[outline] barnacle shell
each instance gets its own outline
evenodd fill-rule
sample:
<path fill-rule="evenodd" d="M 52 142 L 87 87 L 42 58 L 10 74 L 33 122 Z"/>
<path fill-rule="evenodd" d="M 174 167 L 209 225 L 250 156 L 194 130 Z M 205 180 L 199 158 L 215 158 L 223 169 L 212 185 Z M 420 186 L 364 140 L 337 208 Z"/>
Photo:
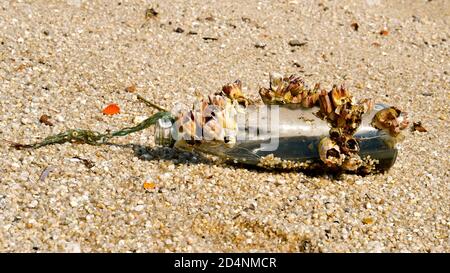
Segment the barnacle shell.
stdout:
<path fill-rule="evenodd" d="M 219 140 L 223 141 L 224 139 L 224 132 L 223 128 L 216 119 L 212 118 L 214 119 L 209 120 L 203 127 L 203 134 L 204 140 Z"/>
<path fill-rule="evenodd" d="M 374 103 L 372 99 L 363 99 L 358 102 L 359 105 L 362 105 L 364 113 L 366 113 L 372 110 L 374 106 Z"/>
<path fill-rule="evenodd" d="M 372 126 L 378 129 L 387 131 L 394 137 L 398 135 L 404 129 L 408 126 L 409 122 L 407 119 L 407 113 L 403 112 L 399 109 L 395 107 L 390 107 L 379 111 L 374 117 L 372 121 Z"/>
<path fill-rule="evenodd" d="M 268 89 L 263 87 L 259 89 L 259 93 L 262 99 L 265 104 L 298 104 L 306 108 L 310 108 L 316 105 L 319 98 L 318 92 L 320 85 L 316 84 L 313 90 L 309 89 L 308 88 L 303 80 L 293 75 L 289 77 L 283 77 L 282 75 L 275 73 L 270 73 L 270 88 Z"/>
<path fill-rule="evenodd" d="M 334 107 L 336 107 L 340 106 L 349 102 L 351 102 L 352 99 L 348 91 L 343 85 L 339 88 L 335 85 L 334 85 L 330 93 L 331 100 L 333 103 Z"/>
<path fill-rule="evenodd" d="M 283 75 L 280 74 L 275 72 L 271 72 L 269 75 L 270 85 L 270 89 L 275 91 L 283 89 Z"/>
<path fill-rule="evenodd" d="M 319 99 L 320 113 L 326 117 L 328 115 L 333 112 L 333 105 L 329 95 L 327 91 L 326 90 L 322 90 L 319 96 Z"/>
<path fill-rule="evenodd" d="M 225 96 L 217 94 L 203 98 L 193 105 L 193 109 L 179 114 L 176 119 L 176 127 L 175 134 L 179 140 L 184 140 L 188 143 L 192 143 L 192 141 L 202 142 L 215 141 L 221 141 L 229 146 L 234 144 L 236 141 L 237 121 L 236 120 L 237 112 L 241 110 L 242 106 L 240 106 L 236 100 L 232 100 L 230 96 L 235 98 L 240 96 L 240 82 L 238 80 L 224 89 L 229 94 Z"/>
<path fill-rule="evenodd" d="M 341 153 L 340 148 L 336 143 L 335 141 L 328 137 L 324 137 L 319 143 L 319 155 L 321 160 L 328 166 L 339 166 L 342 164 L 343 156 Z"/>
<path fill-rule="evenodd" d="M 227 97 L 233 101 L 235 101 L 239 104 L 246 107 L 247 106 L 252 102 L 249 99 L 245 97 L 242 91 L 242 84 L 240 80 L 237 80 L 233 83 L 225 85 L 222 87 L 222 91 Z"/>
<path fill-rule="evenodd" d="M 304 91 L 303 96 L 301 101 L 301 105 L 306 108 L 310 108 L 314 106 L 318 103 L 320 93 L 319 92 L 320 88 L 320 84 L 318 83 L 317 83 L 312 90 Z"/>
<path fill-rule="evenodd" d="M 347 154 L 352 153 L 358 153 L 360 148 L 359 145 L 358 141 L 352 136 L 350 136 L 346 135 L 343 139 L 341 147 L 343 152 Z"/>

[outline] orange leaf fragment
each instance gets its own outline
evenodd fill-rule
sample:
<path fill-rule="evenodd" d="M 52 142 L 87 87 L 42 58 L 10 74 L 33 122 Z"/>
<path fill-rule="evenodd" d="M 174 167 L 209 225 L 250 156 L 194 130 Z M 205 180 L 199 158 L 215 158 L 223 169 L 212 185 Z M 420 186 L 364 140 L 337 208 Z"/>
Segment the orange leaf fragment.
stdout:
<path fill-rule="evenodd" d="M 156 188 L 156 184 L 152 182 L 144 182 L 143 187 L 145 188 L 143 189 L 150 190 L 154 190 Z"/>
<path fill-rule="evenodd" d="M 117 104 L 111 103 L 113 104 L 109 104 L 106 108 L 105 107 L 102 111 L 103 114 L 108 115 L 114 115 L 120 113 L 120 108 Z"/>

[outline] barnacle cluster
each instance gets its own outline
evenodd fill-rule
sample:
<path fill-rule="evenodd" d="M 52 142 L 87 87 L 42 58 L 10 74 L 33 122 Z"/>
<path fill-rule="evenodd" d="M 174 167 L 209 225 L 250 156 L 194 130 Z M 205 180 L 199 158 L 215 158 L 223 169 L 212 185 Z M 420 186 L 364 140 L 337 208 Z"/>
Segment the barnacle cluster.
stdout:
<path fill-rule="evenodd" d="M 320 84 L 316 84 L 313 89 L 309 88 L 302 79 L 293 75 L 286 77 L 271 72 L 269 89 L 262 87 L 259 92 L 264 104 L 288 104 L 306 108 L 319 107 L 316 116 L 326 121 L 330 125 L 329 135 L 322 138 L 318 145 L 319 156 L 324 165 L 332 169 L 341 169 L 351 171 L 361 170 L 369 172 L 373 169 L 374 159 L 362 158 L 359 154 L 360 149 L 358 140 L 354 136 L 362 121 L 362 116 L 373 108 L 372 100 L 368 99 L 356 101 L 345 86 L 335 86 L 329 91 L 320 88 Z M 244 96 L 241 82 L 238 80 L 233 83 L 225 85 L 220 92 L 200 100 L 192 110 L 176 115 L 177 133 L 189 144 L 200 143 L 204 140 L 221 142 L 231 146 L 235 144 L 237 131 L 236 114 L 253 102 Z M 373 119 L 372 126 L 378 129 L 385 130 L 395 137 L 407 126 L 406 114 L 393 107 L 380 110 Z M 259 163 L 264 166 L 304 167 L 309 166 L 310 163 L 299 166 L 269 156 Z"/>
<path fill-rule="evenodd" d="M 324 137 L 320 142 L 318 147 L 320 158 L 328 167 L 340 167 L 346 170 L 354 171 L 363 166 L 364 161 L 359 157 L 359 145 L 357 140 L 353 136 L 362 121 L 362 115 L 373 108 L 372 100 L 368 99 L 356 102 L 347 89 L 343 86 L 339 87 L 335 86 L 329 91 L 320 88 L 320 84 L 316 84 L 313 89 L 308 88 L 304 81 L 295 76 L 286 77 L 276 74 L 270 74 L 270 88 L 261 88 L 259 92 L 264 103 L 269 104 L 298 104 L 306 108 L 310 108 L 318 105 L 320 109 L 317 113 L 318 117 L 327 121 L 331 126 L 329 137 Z"/>
<path fill-rule="evenodd" d="M 368 99 L 356 102 L 344 86 L 338 87 L 334 85 L 331 91 L 322 90 L 319 96 L 319 103 L 320 109 L 317 115 L 323 119 L 327 120 L 331 127 L 329 137 L 323 138 L 319 144 L 319 154 L 322 161 L 329 167 L 336 167 L 340 166 L 343 170 L 355 171 L 364 164 L 359 155 L 359 143 L 353 136 L 362 121 L 362 115 L 372 109 L 373 105 L 372 101 Z"/>
<path fill-rule="evenodd" d="M 407 113 L 403 112 L 399 109 L 395 107 L 390 107 L 379 111 L 374 117 L 372 121 L 372 126 L 378 129 L 387 131 L 390 134 L 395 137 L 399 135 L 401 131 L 407 127 L 409 123 L 407 119 Z"/>
<path fill-rule="evenodd" d="M 327 166 L 333 168 L 341 168 L 345 170 L 354 171 L 361 169 L 369 171 L 374 160 L 361 159 L 359 152 L 359 144 L 354 135 L 361 123 L 363 115 L 373 109 L 373 103 L 371 99 L 365 99 L 357 102 L 351 95 L 348 89 L 343 86 L 335 86 L 329 91 L 320 88 L 320 84 L 316 84 L 313 89 L 308 88 L 304 81 L 295 76 L 286 77 L 276 74 L 270 74 L 270 88 L 261 88 L 259 92 L 264 103 L 269 104 L 297 104 L 307 108 L 319 106 L 320 110 L 315 114 L 320 118 L 326 120 L 330 126 L 329 136 L 323 138 L 319 143 L 318 151 L 321 161 Z M 406 114 L 394 107 L 391 107 L 378 112 L 373 119 L 372 126 L 378 129 L 385 130 L 395 137 L 408 125 Z"/>
<path fill-rule="evenodd" d="M 246 107 L 250 104 L 254 102 L 245 97 L 242 91 L 242 82 L 239 80 L 237 80 L 233 83 L 222 86 L 222 92 L 219 92 L 215 94 L 218 95 L 224 95 L 232 101 L 234 101 L 243 106 Z"/>
<path fill-rule="evenodd" d="M 259 91 L 260 96 L 265 104 L 299 104 L 306 108 L 310 108 L 316 105 L 319 97 L 319 93 L 320 85 L 317 83 L 313 89 L 308 88 L 304 81 L 298 77 L 292 75 L 289 77 L 283 77 L 282 75 L 274 73 L 270 73 L 270 85 L 269 89 L 262 87 Z"/>
<path fill-rule="evenodd" d="M 231 146 L 236 142 L 237 125 L 236 118 L 237 113 L 247 107 L 250 102 L 242 93 L 241 82 L 239 81 L 223 86 L 222 91 L 202 99 L 195 104 L 192 110 L 178 113 L 175 120 L 177 138 L 185 140 L 188 144 L 192 144 L 205 141 L 219 141 Z"/>

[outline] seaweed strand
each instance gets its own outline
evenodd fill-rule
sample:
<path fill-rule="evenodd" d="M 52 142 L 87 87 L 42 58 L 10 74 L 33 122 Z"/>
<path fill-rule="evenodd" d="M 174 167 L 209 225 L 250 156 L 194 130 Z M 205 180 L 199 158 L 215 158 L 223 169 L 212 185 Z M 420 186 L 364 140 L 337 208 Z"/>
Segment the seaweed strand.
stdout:
<path fill-rule="evenodd" d="M 107 143 L 108 140 L 114 137 L 123 136 L 139 131 L 143 130 L 155 124 L 157 120 L 164 117 L 168 118 L 172 118 L 171 112 L 161 111 L 151 116 L 142 122 L 135 126 L 131 127 L 127 127 L 120 130 L 108 133 L 102 133 L 95 131 L 80 129 L 72 129 L 65 132 L 61 133 L 51 136 L 46 137 L 43 141 L 31 144 L 24 144 L 7 141 L 15 148 L 18 149 L 25 149 L 32 148 L 34 149 L 49 145 L 56 144 L 60 144 L 68 142 L 82 144 L 99 145 Z"/>

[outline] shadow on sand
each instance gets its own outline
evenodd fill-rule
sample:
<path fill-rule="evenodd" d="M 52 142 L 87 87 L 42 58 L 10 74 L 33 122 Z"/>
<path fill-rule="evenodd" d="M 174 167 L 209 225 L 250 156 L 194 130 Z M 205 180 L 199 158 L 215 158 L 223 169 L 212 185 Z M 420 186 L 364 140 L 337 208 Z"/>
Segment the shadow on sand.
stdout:
<path fill-rule="evenodd" d="M 203 164 L 221 166 L 230 166 L 236 168 L 244 168 L 251 171 L 270 173 L 301 172 L 310 177 L 314 177 L 326 175 L 330 178 L 337 178 L 343 173 L 330 170 L 319 169 L 305 170 L 298 170 L 269 169 L 254 165 L 233 162 L 232 160 L 225 160 L 212 156 L 206 155 L 196 152 L 191 152 L 179 150 L 175 148 L 163 147 L 150 147 L 138 144 L 122 144 L 108 143 L 107 145 L 115 146 L 116 147 L 132 149 L 135 156 L 144 161 L 154 161 L 165 160 L 170 161 L 177 165 L 185 164 L 190 165 Z"/>

